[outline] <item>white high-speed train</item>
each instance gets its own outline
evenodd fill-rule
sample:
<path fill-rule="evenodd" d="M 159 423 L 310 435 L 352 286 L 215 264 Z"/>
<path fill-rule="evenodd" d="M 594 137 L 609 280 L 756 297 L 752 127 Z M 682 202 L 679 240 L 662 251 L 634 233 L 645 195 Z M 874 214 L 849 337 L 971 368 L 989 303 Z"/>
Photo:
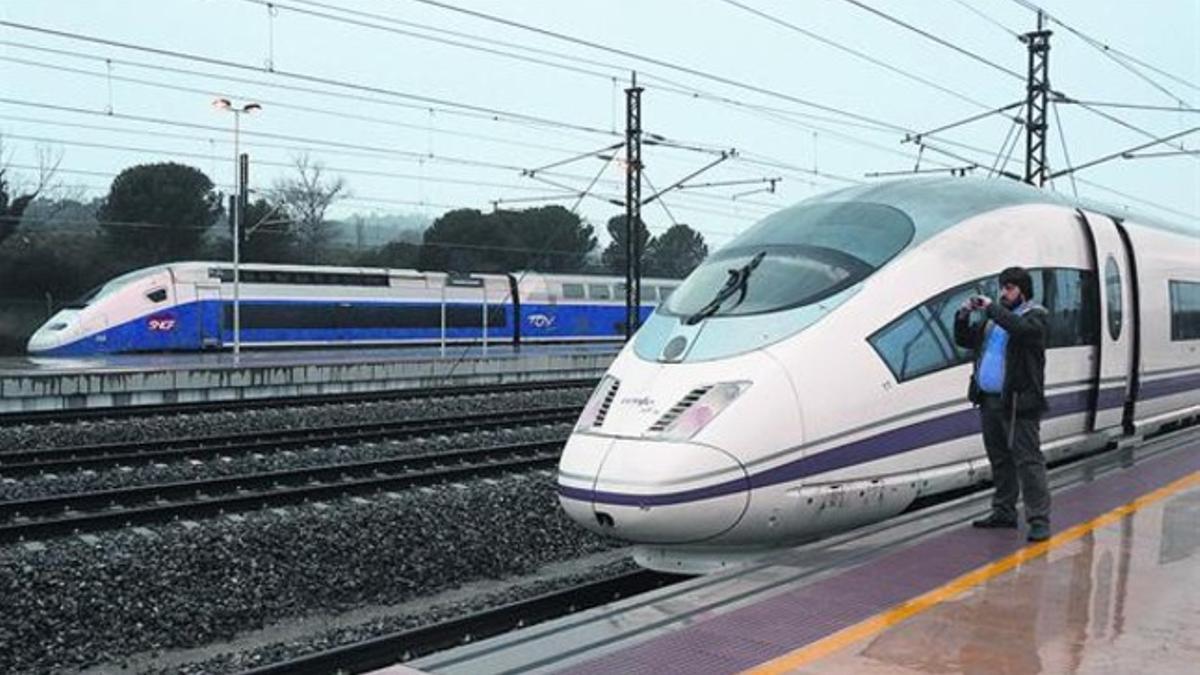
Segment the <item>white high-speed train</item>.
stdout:
<path fill-rule="evenodd" d="M 562 455 L 558 479 L 560 500 L 568 515 L 591 530 L 638 544 L 636 558 L 644 567 L 699 573 L 760 555 L 767 550 L 897 515 L 917 499 L 986 481 L 990 472 L 981 442 L 978 415 L 966 398 L 972 356 L 952 343 L 953 313 L 969 293 L 995 295 L 998 271 L 1013 264 L 1029 268 L 1034 278 L 1035 300 L 1050 310 L 1045 389 L 1050 408 L 1042 422 L 1042 446 L 1050 461 L 1104 447 L 1120 436 L 1136 437 L 1200 418 L 1200 228 L 1136 218 L 1008 181 L 940 178 L 863 185 L 816 197 L 769 216 L 709 258 L 655 312 L 617 358 L 589 401 Z"/>

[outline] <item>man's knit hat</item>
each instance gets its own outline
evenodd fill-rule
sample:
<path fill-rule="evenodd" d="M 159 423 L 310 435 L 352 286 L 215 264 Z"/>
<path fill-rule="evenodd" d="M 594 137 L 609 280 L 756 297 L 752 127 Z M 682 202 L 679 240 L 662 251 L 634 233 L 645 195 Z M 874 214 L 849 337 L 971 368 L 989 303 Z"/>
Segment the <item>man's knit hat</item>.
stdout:
<path fill-rule="evenodd" d="M 1028 301 L 1033 299 L 1033 290 L 1032 279 L 1029 273 L 1024 268 L 1015 266 L 1004 269 L 1000 274 L 999 279 L 1000 285 L 1011 284 L 1017 286 L 1020 290 L 1024 299 Z"/>

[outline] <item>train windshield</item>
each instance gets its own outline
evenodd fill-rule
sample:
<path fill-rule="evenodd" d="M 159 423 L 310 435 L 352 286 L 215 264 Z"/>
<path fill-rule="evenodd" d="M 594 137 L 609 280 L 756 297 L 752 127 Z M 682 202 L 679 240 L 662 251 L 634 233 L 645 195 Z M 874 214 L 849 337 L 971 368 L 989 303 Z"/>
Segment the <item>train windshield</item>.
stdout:
<path fill-rule="evenodd" d="M 65 305 L 63 309 L 82 309 L 102 298 L 116 291 L 134 280 L 151 275 L 161 270 L 165 266 L 156 266 L 149 268 L 135 270 L 120 276 L 94 288 L 85 293 L 77 299 Z"/>
<path fill-rule="evenodd" d="M 684 318 L 757 314 L 793 308 L 817 302 L 861 281 L 901 251 L 912 239 L 915 229 L 911 219 L 899 210 L 885 205 L 863 202 L 800 205 L 774 214 L 761 221 L 725 248 L 704 261 L 672 295 L 659 311 Z M 730 280 L 736 276 L 737 292 L 730 292 Z"/>

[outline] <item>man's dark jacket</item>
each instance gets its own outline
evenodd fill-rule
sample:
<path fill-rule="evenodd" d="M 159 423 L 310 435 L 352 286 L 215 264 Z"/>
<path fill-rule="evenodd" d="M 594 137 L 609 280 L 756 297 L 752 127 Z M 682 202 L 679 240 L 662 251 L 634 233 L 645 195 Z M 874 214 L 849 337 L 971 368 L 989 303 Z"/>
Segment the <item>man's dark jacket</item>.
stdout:
<path fill-rule="evenodd" d="M 959 311 L 955 317 L 955 340 L 958 345 L 975 352 L 974 367 L 968 390 L 968 398 L 978 406 L 982 396 L 977 384 L 977 375 L 988 333 L 993 325 L 998 325 L 1008 332 L 1009 337 L 1006 345 L 1004 379 L 1002 390 L 1004 408 L 1021 417 L 1039 417 L 1047 410 L 1044 382 L 1047 309 L 1035 304 L 1022 314 L 1011 312 L 999 302 L 993 302 L 986 310 L 987 320 L 971 326 L 969 312 Z"/>

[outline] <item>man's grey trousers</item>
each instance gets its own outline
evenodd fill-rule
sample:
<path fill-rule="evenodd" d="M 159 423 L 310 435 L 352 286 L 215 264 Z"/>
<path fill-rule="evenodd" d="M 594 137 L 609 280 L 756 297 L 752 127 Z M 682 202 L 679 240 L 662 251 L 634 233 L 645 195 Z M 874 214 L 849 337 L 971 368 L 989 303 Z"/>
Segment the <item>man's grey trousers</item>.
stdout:
<path fill-rule="evenodd" d="M 1016 502 L 1019 494 L 1023 496 L 1027 522 L 1041 521 L 1048 523 L 1051 500 L 1047 482 L 1045 458 L 1040 449 L 1040 419 L 1015 417 L 1010 409 L 1005 408 L 1000 396 L 984 396 L 980 408 L 984 443 L 991 467 L 995 493 L 992 504 L 995 517 L 1016 522 L 1017 517 Z"/>

